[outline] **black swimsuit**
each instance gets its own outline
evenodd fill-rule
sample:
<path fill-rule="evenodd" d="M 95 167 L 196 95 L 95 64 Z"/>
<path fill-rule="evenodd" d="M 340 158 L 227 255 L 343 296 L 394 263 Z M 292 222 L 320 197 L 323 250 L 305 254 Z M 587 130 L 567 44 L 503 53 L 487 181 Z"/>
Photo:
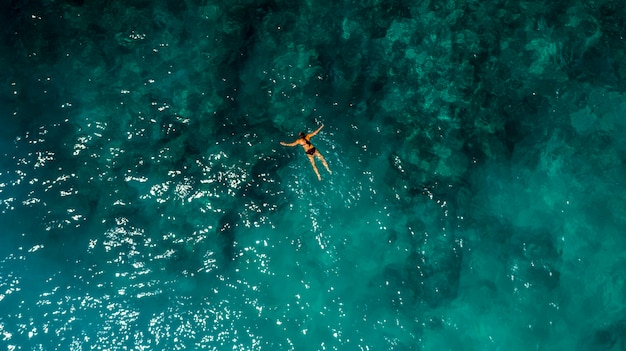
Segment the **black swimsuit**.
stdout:
<path fill-rule="evenodd" d="M 308 145 L 313 146 L 310 149 L 306 150 L 306 153 L 309 155 L 314 155 L 316 151 L 316 149 L 310 142 L 310 141 L 305 138 L 303 138 L 307 144 Z"/>

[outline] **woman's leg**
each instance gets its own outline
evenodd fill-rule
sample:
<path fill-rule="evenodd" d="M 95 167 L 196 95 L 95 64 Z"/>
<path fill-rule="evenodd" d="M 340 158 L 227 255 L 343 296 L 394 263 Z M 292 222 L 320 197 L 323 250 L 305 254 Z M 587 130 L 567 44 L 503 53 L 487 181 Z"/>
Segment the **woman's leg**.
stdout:
<path fill-rule="evenodd" d="M 330 170 L 328 165 L 325 159 L 322 154 L 318 151 L 317 151 L 315 155 L 319 158 L 329 173 L 332 174 L 331 170 Z"/>
<path fill-rule="evenodd" d="M 314 156 L 312 155 L 307 155 L 316 174 L 318 178 L 318 180 L 321 180 L 321 176 L 317 168 L 314 160 Z"/>

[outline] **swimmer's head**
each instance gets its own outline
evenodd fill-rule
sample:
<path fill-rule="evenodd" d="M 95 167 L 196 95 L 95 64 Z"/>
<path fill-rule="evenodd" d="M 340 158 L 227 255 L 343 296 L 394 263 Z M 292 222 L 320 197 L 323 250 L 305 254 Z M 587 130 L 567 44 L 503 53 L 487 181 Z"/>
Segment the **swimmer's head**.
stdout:
<path fill-rule="evenodd" d="M 304 132 L 300 132 L 299 135 L 299 137 L 303 139 L 306 138 L 306 134 Z"/>

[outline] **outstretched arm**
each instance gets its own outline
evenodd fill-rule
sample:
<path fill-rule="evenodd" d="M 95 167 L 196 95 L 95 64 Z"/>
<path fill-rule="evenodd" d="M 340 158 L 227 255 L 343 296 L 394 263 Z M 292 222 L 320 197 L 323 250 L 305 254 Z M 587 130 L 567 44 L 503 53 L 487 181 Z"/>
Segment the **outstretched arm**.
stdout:
<path fill-rule="evenodd" d="M 300 140 L 297 140 L 291 143 L 286 143 L 281 141 L 280 144 L 284 146 L 295 146 L 299 144 L 298 141 Z"/>
<path fill-rule="evenodd" d="M 309 134 L 308 133 L 308 137 L 311 137 L 317 134 L 324 126 L 323 124 L 322 126 L 321 126 L 315 131 Z"/>

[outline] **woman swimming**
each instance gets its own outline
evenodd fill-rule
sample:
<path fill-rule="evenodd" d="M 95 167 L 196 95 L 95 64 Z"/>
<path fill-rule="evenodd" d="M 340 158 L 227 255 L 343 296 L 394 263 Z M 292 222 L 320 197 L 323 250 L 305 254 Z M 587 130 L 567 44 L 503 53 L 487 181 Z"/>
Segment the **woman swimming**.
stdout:
<path fill-rule="evenodd" d="M 304 149 L 319 180 L 321 180 L 321 177 L 315 163 L 315 157 L 319 158 L 329 173 L 332 174 L 326 161 L 322 155 L 315 147 L 310 141 L 310 138 L 316 135 L 324 126 L 322 125 L 315 131 L 309 134 L 305 134 L 304 132 L 300 132 L 298 139 L 291 143 L 286 143 L 281 141 L 280 144 L 284 146 L 291 146 L 302 145 Z"/>

